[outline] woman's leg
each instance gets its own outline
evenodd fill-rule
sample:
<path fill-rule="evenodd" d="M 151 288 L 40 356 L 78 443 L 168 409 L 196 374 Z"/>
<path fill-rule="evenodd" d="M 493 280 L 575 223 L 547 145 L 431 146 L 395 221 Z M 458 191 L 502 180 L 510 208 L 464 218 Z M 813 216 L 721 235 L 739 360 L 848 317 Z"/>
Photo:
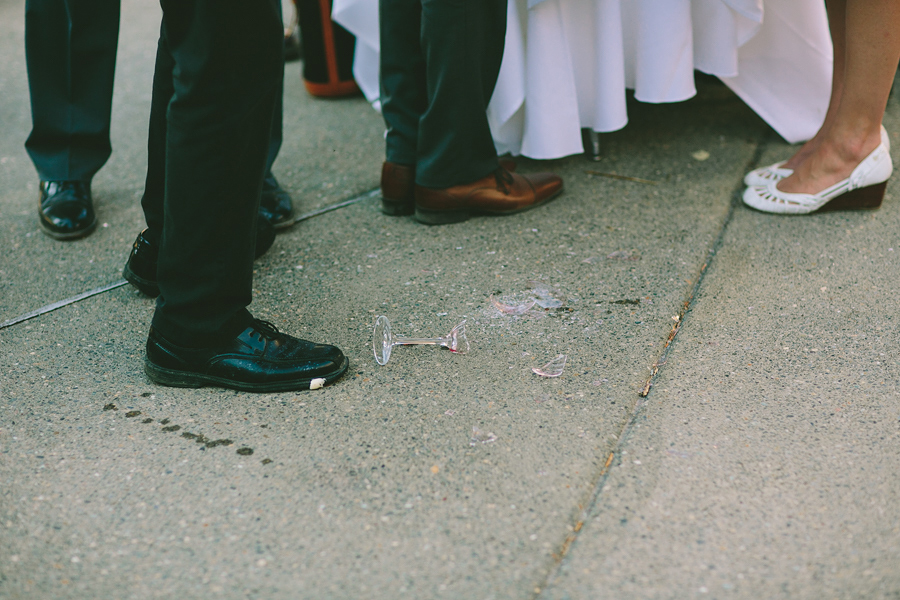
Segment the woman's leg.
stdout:
<path fill-rule="evenodd" d="M 800 150 L 784 163 L 783 167 L 789 169 L 796 169 L 819 145 L 834 121 L 843 89 L 846 45 L 845 17 L 846 13 L 846 0 L 828 0 L 826 7 L 833 48 L 833 71 L 831 93 L 828 107 L 823 124 L 815 136 L 802 146 Z"/>
<path fill-rule="evenodd" d="M 842 88 L 838 90 L 839 101 L 830 125 L 822 131 L 821 141 L 801 164 L 797 165 L 792 175 L 778 183 L 778 189 L 786 192 L 815 194 L 847 178 L 859 163 L 880 144 L 880 128 L 889 95 L 900 59 L 900 0 L 844 0 L 846 7 L 844 15 L 845 46 Z M 835 17 L 835 23 L 841 18 L 838 13 Z"/>

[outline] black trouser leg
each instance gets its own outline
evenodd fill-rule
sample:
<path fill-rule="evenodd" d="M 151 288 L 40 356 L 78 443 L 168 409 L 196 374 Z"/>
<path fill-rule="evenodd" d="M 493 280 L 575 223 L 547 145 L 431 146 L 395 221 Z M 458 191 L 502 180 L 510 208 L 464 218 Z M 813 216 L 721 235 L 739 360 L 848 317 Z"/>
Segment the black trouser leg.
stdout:
<path fill-rule="evenodd" d="M 273 113 L 271 131 L 269 143 L 267 151 L 266 168 L 266 177 L 272 175 L 271 170 L 280 150 L 283 139 L 283 83 L 284 47 L 282 42 L 282 79 L 276 94 L 276 103 Z M 279 19 L 283 19 L 283 8 L 279 1 L 277 4 Z"/>
<path fill-rule="evenodd" d="M 275 107 L 273 113 L 270 138 L 267 148 L 266 169 L 265 168 L 266 176 L 272 175 L 271 171 L 280 150 L 283 139 L 283 80 L 276 94 Z"/>
<path fill-rule="evenodd" d="M 383 113 L 388 127 L 387 160 L 407 164 L 411 141 L 415 140 L 416 183 L 422 186 L 440 188 L 471 182 L 488 174 L 499 166 L 485 111 L 498 77 L 504 47 L 507 9 L 505 0 L 380 0 Z"/>
<path fill-rule="evenodd" d="M 32 108 L 33 128 L 25 144 L 41 179 L 50 181 L 71 180 L 89 181 L 111 155 L 110 134 L 110 120 L 120 12 L 119 0 L 26 0 L 26 59 Z"/>
<path fill-rule="evenodd" d="M 420 120 L 418 144 L 417 183 L 427 187 L 441 188 L 470 182 L 485 176 L 498 167 L 496 151 L 487 120 L 486 111 L 499 74 L 505 39 L 507 2 L 503 0 L 423 0 L 422 43 L 427 69 L 428 109 Z"/>
<path fill-rule="evenodd" d="M 428 104 L 425 73 L 425 61 L 420 42 L 421 16 L 421 0 L 379 0 L 379 22 L 381 43 L 380 62 L 380 80 L 382 112 L 387 127 L 386 144 L 386 161 L 411 166 L 416 165 L 419 121 Z"/>
<path fill-rule="evenodd" d="M 163 218 L 163 208 L 165 189 L 165 160 L 166 114 L 174 90 L 171 73 L 174 66 L 174 61 L 167 48 L 159 47 L 157 53 L 150 115 L 148 151 L 148 170 L 142 203 L 149 231 L 148 236 L 155 242 L 161 234 Z M 283 104 L 283 81 L 280 81 L 277 92 L 266 161 L 266 177 L 270 176 L 272 167 L 278 155 L 283 139 L 283 120 L 282 116 Z"/>
<path fill-rule="evenodd" d="M 148 165 L 144 193 L 142 199 L 142 206 L 148 227 L 148 236 L 153 244 L 158 244 L 162 234 L 164 218 L 166 156 L 167 118 L 168 105 L 174 94 L 172 75 L 175 64 L 166 42 L 164 29 L 162 27 L 156 58 L 150 110 L 148 148 Z"/>
<path fill-rule="evenodd" d="M 274 0 L 162 0 L 163 22 L 157 66 L 153 104 L 157 115 L 165 94 L 162 88 L 171 80 L 172 94 L 167 104 L 164 134 L 165 191 L 162 232 L 157 275 L 161 292 L 153 321 L 154 327 L 173 343 L 189 346 L 209 346 L 234 337 L 251 322 L 246 307 L 251 301 L 252 271 L 258 203 L 265 167 L 276 94 L 283 72 L 283 31 Z M 153 128 L 150 135 L 159 136 L 161 128 Z M 147 214 L 148 224 L 156 218 Z"/>

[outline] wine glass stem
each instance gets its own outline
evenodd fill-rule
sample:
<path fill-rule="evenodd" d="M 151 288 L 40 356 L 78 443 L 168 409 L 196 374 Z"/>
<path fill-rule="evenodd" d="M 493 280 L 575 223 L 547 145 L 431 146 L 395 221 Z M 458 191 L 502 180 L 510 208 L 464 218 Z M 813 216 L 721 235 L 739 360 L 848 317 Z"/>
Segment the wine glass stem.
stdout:
<path fill-rule="evenodd" d="M 420 338 L 394 337 L 392 345 L 438 345 L 443 344 L 446 340 L 443 338 Z"/>

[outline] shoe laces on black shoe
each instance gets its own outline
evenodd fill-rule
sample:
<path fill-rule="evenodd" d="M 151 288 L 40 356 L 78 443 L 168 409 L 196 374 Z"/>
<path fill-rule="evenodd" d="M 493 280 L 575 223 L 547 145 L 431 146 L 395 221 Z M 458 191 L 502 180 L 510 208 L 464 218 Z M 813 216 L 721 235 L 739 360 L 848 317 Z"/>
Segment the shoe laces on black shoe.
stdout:
<path fill-rule="evenodd" d="M 498 167 L 494 172 L 495 179 L 497 184 L 497 188 L 505 194 L 509 194 L 510 190 L 508 186 L 514 182 L 513 175 L 508 171 L 502 167 Z"/>
<path fill-rule="evenodd" d="M 272 341 L 276 346 L 281 345 L 284 334 L 282 334 L 274 324 L 263 319 L 253 318 L 253 326 L 254 332 L 250 334 L 252 338 L 254 333 L 258 337 L 260 342 L 267 341 Z"/>
<path fill-rule="evenodd" d="M 90 186 L 86 182 L 75 180 L 69 181 L 41 181 L 41 188 L 43 193 L 42 204 L 46 206 L 51 201 L 57 201 L 62 200 L 82 204 L 89 205 L 91 200 Z"/>

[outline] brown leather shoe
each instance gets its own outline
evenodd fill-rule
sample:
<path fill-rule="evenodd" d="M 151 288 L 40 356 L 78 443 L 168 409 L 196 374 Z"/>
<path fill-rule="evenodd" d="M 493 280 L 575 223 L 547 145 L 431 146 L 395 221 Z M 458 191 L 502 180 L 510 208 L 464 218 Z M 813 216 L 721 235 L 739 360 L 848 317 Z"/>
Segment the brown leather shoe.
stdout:
<path fill-rule="evenodd" d="M 397 216 L 414 214 L 415 167 L 397 164 L 385 161 L 383 165 L 381 179 L 382 203 L 382 212 L 387 215 Z"/>
<path fill-rule="evenodd" d="M 387 215 L 394 216 L 410 215 L 414 213 L 415 207 L 415 167 L 385 161 L 383 165 L 381 179 L 382 203 L 382 212 Z M 512 172 L 516 170 L 516 163 L 511 158 L 500 158 L 499 163 L 501 167 L 508 171 Z"/>
<path fill-rule="evenodd" d="M 467 220 L 474 214 L 505 215 L 527 210 L 544 202 L 559 194 L 563 188 L 562 178 L 552 173 L 537 173 L 522 175 L 511 173 L 501 167 L 492 174 L 471 183 L 443 189 L 428 188 L 420 186 L 415 186 L 415 218 L 420 222 L 432 225 L 453 223 Z"/>

